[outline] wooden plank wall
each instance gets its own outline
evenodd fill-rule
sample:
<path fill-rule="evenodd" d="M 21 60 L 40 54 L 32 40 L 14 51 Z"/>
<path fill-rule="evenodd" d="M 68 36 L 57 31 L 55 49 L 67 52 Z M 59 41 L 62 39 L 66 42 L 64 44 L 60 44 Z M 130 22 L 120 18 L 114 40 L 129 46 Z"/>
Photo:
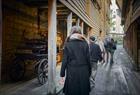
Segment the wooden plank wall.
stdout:
<path fill-rule="evenodd" d="M 124 38 L 124 46 L 128 53 L 132 58 L 134 61 L 136 65 L 137 70 L 139 68 L 140 60 L 140 55 L 139 57 L 140 53 L 140 45 L 139 47 L 140 41 L 140 34 L 138 33 L 139 29 L 138 31 L 138 25 L 135 21 L 134 23 L 130 25 L 129 29 L 127 30 L 126 35 Z"/>
<path fill-rule="evenodd" d="M 78 18 L 80 18 L 87 24 L 91 27 L 94 28 L 95 31 L 99 31 L 99 25 L 98 27 L 96 23 L 92 18 L 91 20 L 92 16 L 91 18 L 88 14 L 87 8 L 86 10 L 87 4 L 86 6 L 87 2 L 88 1 L 91 3 L 90 1 L 92 0 L 60 0 L 59 1 L 65 5 L 67 7 L 73 12 L 77 15 L 80 17 Z M 94 10 L 93 11 L 94 13 Z"/>

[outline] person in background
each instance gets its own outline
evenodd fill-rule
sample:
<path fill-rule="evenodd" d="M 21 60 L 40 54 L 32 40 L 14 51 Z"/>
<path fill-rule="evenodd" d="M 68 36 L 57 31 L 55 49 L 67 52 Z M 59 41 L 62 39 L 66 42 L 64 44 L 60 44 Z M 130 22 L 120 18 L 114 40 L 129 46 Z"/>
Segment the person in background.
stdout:
<path fill-rule="evenodd" d="M 103 59 L 101 63 L 105 63 L 105 49 L 104 44 L 101 38 L 99 37 L 97 41 L 97 45 L 98 44 L 100 48 L 102 53 L 102 57 Z"/>
<path fill-rule="evenodd" d="M 62 78 L 66 76 L 64 85 L 63 92 L 66 95 L 89 95 L 90 89 L 90 84 L 89 77 L 90 79 L 91 70 L 90 59 L 89 46 L 85 38 L 85 37 L 82 36 L 81 32 L 81 28 L 77 26 L 73 26 L 71 30 L 70 36 L 67 39 L 64 46 L 63 57 L 61 69 L 60 75 Z"/>
<path fill-rule="evenodd" d="M 113 38 L 109 37 L 106 37 L 104 41 L 104 45 L 107 55 L 107 64 L 109 62 L 112 64 L 113 64 L 113 58 L 114 52 L 116 49 L 116 45 Z M 109 58 L 109 55 L 111 55 L 110 62 L 109 60 L 108 62 Z"/>
<path fill-rule="evenodd" d="M 116 44 L 113 38 L 111 38 L 111 63 L 113 64 L 114 63 L 113 59 L 114 53 L 117 47 L 116 48 Z"/>
<path fill-rule="evenodd" d="M 103 58 L 102 57 L 102 53 L 100 48 L 99 45 L 98 45 L 95 43 L 96 41 L 95 37 L 91 36 L 90 39 L 90 62 L 92 67 L 92 71 L 90 79 L 90 85 L 92 89 L 95 85 L 95 79 L 97 68 L 97 64 L 99 60 L 101 62 Z"/>

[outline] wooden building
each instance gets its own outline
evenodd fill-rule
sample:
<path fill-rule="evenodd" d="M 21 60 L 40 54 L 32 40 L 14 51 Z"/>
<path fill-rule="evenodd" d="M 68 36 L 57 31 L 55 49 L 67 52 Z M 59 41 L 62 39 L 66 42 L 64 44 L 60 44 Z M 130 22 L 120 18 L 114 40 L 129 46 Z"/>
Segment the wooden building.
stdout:
<path fill-rule="evenodd" d="M 59 61 L 61 62 L 62 56 L 62 52 L 63 46 L 65 39 L 69 34 L 70 30 L 73 25 L 76 25 L 81 26 L 83 34 L 87 37 L 91 35 L 102 36 L 102 39 L 105 35 L 109 28 L 108 23 L 109 18 L 109 14 L 110 0 L 0 0 L 1 7 L 0 10 L 0 80 L 3 81 L 9 81 L 9 69 L 15 57 L 15 53 L 17 52 L 17 48 L 22 45 L 23 42 L 24 44 L 26 39 L 30 40 L 35 39 L 40 39 L 44 38 L 47 40 L 48 56 L 48 65 L 49 69 L 48 76 L 48 92 L 51 94 L 55 93 L 55 83 L 56 69 L 55 71 L 56 66 Z M 29 66 L 31 64 L 27 64 L 27 69 Z M 23 51 L 26 52 L 31 52 L 29 51 Z"/>
<path fill-rule="evenodd" d="M 139 70 L 140 62 L 140 44 L 139 46 L 140 34 L 139 32 L 140 28 L 140 1 L 138 0 L 117 0 L 117 4 L 118 4 L 120 9 L 122 12 L 122 25 L 124 25 L 124 33 L 125 31 L 124 40 L 124 47 L 133 60 L 137 68 L 137 70 Z"/>

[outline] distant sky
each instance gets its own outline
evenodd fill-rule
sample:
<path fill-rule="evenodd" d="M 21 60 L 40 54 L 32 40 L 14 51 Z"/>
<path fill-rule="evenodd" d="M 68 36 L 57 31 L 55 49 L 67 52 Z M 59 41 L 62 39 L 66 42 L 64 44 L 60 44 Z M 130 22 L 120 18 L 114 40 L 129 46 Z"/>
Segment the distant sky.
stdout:
<path fill-rule="evenodd" d="M 112 3 L 111 8 L 112 9 L 113 8 L 114 9 L 118 9 L 118 7 L 116 3 L 116 0 L 111 0 Z"/>

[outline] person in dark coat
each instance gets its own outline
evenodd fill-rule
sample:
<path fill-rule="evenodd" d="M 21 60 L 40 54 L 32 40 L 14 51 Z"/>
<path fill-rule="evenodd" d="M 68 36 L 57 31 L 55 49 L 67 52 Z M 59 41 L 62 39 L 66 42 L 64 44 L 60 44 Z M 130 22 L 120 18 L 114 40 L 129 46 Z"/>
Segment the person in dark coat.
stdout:
<path fill-rule="evenodd" d="M 91 70 L 90 62 L 89 47 L 87 42 L 85 38 L 81 35 L 81 31 L 80 27 L 76 26 L 73 26 L 71 30 L 71 34 L 67 40 L 64 47 L 63 57 L 61 69 L 60 75 L 61 77 L 65 77 L 66 75 L 63 91 L 65 95 L 89 95 L 90 89 L 90 81 L 89 81 Z"/>
<path fill-rule="evenodd" d="M 102 57 L 102 53 L 99 45 L 95 43 L 96 41 L 95 37 L 91 36 L 90 39 L 90 62 L 92 67 L 92 71 L 90 79 L 90 85 L 92 89 L 95 85 L 95 78 L 97 70 L 97 65 L 98 61 L 101 62 L 103 58 Z"/>
<path fill-rule="evenodd" d="M 116 50 L 116 45 L 113 38 L 109 37 L 106 37 L 104 41 L 104 45 L 106 50 L 107 56 L 107 63 L 110 62 L 110 64 L 113 64 L 114 63 L 113 60 L 114 51 Z M 110 57 L 108 57 L 110 53 L 111 57 L 110 61 L 109 62 L 108 59 Z"/>

